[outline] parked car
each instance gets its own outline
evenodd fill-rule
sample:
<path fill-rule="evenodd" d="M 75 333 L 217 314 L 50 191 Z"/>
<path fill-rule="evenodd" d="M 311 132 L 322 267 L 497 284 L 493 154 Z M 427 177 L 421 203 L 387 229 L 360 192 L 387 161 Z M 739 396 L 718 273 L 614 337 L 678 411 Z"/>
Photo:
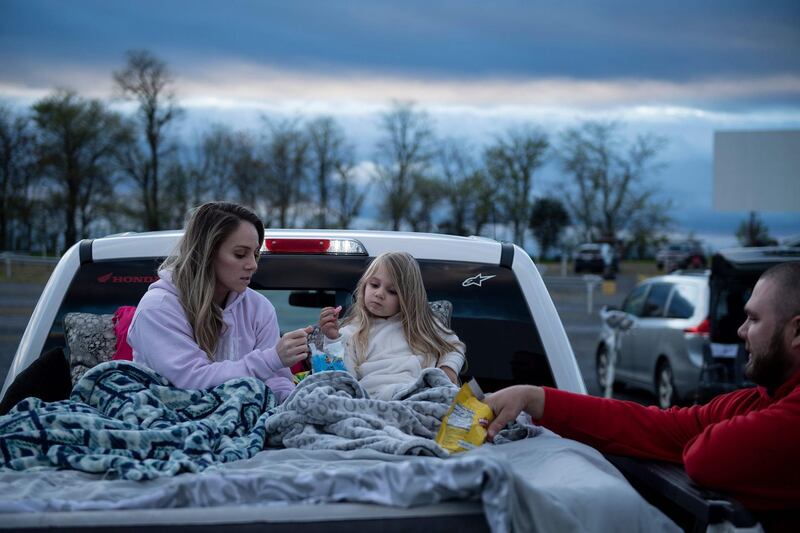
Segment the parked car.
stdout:
<path fill-rule="evenodd" d="M 625 298 L 620 310 L 628 315 L 630 326 L 615 337 L 613 327 L 604 321 L 596 353 L 596 370 L 599 387 L 605 389 L 611 351 L 617 348 L 614 382 L 644 388 L 654 391 L 659 406 L 665 408 L 681 402 L 690 402 L 696 399 L 701 370 L 708 343 L 709 327 L 708 313 L 709 299 L 708 272 L 701 273 L 669 275 L 650 278 L 638 284 Z"/>
<path fill-rule="evenodd" d="M 710 343 L 705 355 L 699 383 L 699 401 L 706 401 L 721 393 L 753 385 L 744 374 L 744 366 L 749 358 L 743 342 L 736 332 L 745 319 L 743 307 L 749 298 L 753 288 L 760 275 L 772 265 L 789 261 L 800 261 L 800 247 L 789 245 L 781 246 L 734 248 L 720 250 L 711 259 L 709 320 L 710 328 Z"/>
<path fill-rule="evenodd" d="M 517 246 L 488 239 L 394 232 L 268 230 L 251 288 L 269 297 L 275 306 L 282 331 L 315 322 L 321 306 L 351 304 L 353 287 L 369 261 L 384 251 L 407 250 L 418 259 L 430 300 L 447 300 L 453 304 L 451 326 L 467 346 L 468 376 L 475 377 L 486 393 L 514 383 L 531 383 L 584 393 L 585 386 L 565 331 L 538 271 L 528 255 Z M 219 489 L 214 477 L 213 493 L 204 505 L 193 507 L 176 502 L 151 508 L 137 508 L 135 502 L 169 486 L 169 478 L 122 484 L 140 492 L 124 497 L 114 492 L 103 509 L 62 512 L 43 510 L 20 512 L 4 511 L 1 527 L 34 530 L 101 528 L 106 531 L 163 530 L 177 526 L 182 531 L 205 531 L 214 528 L 236 531 L 267 529 L 274 531 L 400 531 L 413 529 L 431 531 L 488 531 L 488 526 L 481 502 L 460 500 L 399 508 L 373 501 L 369 504 L 325 499 L 323 503 L 241 504 L 234 493 Z M 63 317 L 72 312 L 107 314 L 124 305 L 135 305 L 156 277 L 155 268 L 175 245 L 182 233 L 172 231 L 121 235 L 79 242 L 64 254 L 43 291 L 26 328 L 4 384 L 0 404 L 12 404 L 29 394 L 51 402 L 66 398 L 70 390 L 54 384 L 70 383 Z M 611 456 L 607 457 L 642 495 L 685 528 L 702 531 L 711 523 L 751 527 L 756 523 L 744 507 L 720 494 L 695 488 L 681 467 Z M 15 474 L 15 487 L 23 488 L 24 474 Z M 201 489 L 194 484 L 181 489 L 188 494 Z M 687 305 L 675 297 L 675 306 L 685 311 Z M 297 465 L 297 476 L 302 475 L 306 461 Z M 560 487 L 551 485 L 547 490 L 554 495 Z M 337 451 L 332 457 L 347 456 L 347 451 Z M 588 474 L 584 463 L 580 479 Z M 522 504 L 517 493 L 514 506 Z M 86 474 L 87 484 L 95 479 Z"/>
<path fill-rule="evenodd" d="M 602 274 L 606 277 L 613 278 L 618 271 L 618 259 L 614 250 L 613 246 L 607 243 L 587 243 L 579 245 L 575 252 L 574 259 L 574 270 L 575 274 L 585 272 Z"/>
<path fill-rule="evenodd" d="M 656 252 L 656 265 L 659 270 L 664 270 L 667 272 L 671 272 L 677 269 L 704 269 L 707 265 L 706 255 L 700 243 L 696 241 L 687 241 L 670 244 Z"/>

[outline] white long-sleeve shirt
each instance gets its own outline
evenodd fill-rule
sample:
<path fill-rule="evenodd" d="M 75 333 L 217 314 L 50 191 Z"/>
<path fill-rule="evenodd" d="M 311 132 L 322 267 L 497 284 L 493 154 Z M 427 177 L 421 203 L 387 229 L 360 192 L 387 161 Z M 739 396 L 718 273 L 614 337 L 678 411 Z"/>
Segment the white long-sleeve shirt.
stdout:
<path fill-rule="evenodd" d="M 422 369 L 426 367 L 424 356 L 413 352 L 405 337 L 399 313 L 387 319 L 373 318 L 370 325 L 370 333 L 365 361 L 357 368 L 353 349 L 349 345 L 349 341 L 356 331 L 356 325 L 349 324 L 339 329 L 340 338 L 335 341 L 341 341 L 345 347 L 344 363 L 348 372 L 355 376 L 371 397 L 376 399 L 390 400 L 395 392 L 412 383 L 421 375 Z M 452 351 L 441 357 L 438 363 L 439 367 L 446 366 L 450 368 L 458 375 L 465 361 L 464 351 Z M 452 334 L 445 336 L 446 340 L 455 345 L 460 346 L 458 337 Z M 326 338 L 326 344 L 334 341 Z"/>

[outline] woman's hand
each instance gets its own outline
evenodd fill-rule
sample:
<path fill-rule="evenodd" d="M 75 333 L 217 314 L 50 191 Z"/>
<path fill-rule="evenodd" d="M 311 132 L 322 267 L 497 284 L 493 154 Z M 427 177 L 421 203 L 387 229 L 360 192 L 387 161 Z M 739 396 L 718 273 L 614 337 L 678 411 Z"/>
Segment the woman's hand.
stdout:
<path fill-rule="evenodd" d="M 296 330 L 284 334 L 276 345 L 276 351 L 281 361 L 285 367 L 290 367 L 306 358 L 308 354 L 307 336 L 313 331 L 312 325 L 305 328 Z"/>
<path fill-rule="evenodd" d="M 527 412 L 534 420 L 543 417 L 545 397 L 544 391 L 541 387 L 529 385 L 516 385 L 499 390 L 489 395 L 484 399 L 484 403 L 490 406 L 495 416 L 488 429 L 488 436 L 490 440 L 511 421 L 516 419 L 519 414 L 523 411 Z"/>
<path fill-rule="evenodd" d="M 321 310 L 319 322 L 319 327 L 322 333 L 328 338 L 333 340 L 339 338 L 338 316 L 343 306 L 338 306 L 336 307 L 326 307 Z"/>
<path fill-rule="evenodd" d="M 451 368 L 447 366 L 442 366 L 440 367 L 439 367 L 447 376 L 453 384 L 458 385 L 458 378 L 454 370 Z"/>

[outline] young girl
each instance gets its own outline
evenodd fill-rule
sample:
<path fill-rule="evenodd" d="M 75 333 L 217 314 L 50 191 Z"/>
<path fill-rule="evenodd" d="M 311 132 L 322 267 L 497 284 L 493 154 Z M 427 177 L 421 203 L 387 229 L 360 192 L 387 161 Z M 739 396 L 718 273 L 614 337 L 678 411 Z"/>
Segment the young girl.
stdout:
<path fill-rule="evenodd" d="M 133 361 L 148 366 L 166 378 L 175 386 L 188 389 L 203 389 L 212 387 L 234 378 L 250 376 L 263 380 L 281 403 L 294 387 L 289 367 L 307 356 L 306 338 L 312 327 L 287 333 L 281 339 L 274 307 L 268 300 L 248 287 L 251 278 L 257 269 L 261 245 L 264 239 L 263 225 L 256 215 L 242 206 L 225 202 L 208 202 L 195 210 L 175 251 L 159 268 L 159 280 L 150 286 L 137 307 L 127 338 L 133 352 Z"/>
<path fill-rule="evenodd" d="M 339 329 L 337 320 L 341 307 L 322 309 L 320 316 L 320 328 L 327 344 L 335 340 L 341 340 L 345 348 L 345 366 L 359 381 L 372 398 L 389 400 L 397 390 L 416 381 L 424 367 L 440 367 L 454 384 L 458 383 L 457 377 L 465 361 L 464 344 L 434 316 L 429 306 L 419 267 L 415 259 L 406 252 L 387 252 L 376 257 L 357 284 L 354 303 Z"/>

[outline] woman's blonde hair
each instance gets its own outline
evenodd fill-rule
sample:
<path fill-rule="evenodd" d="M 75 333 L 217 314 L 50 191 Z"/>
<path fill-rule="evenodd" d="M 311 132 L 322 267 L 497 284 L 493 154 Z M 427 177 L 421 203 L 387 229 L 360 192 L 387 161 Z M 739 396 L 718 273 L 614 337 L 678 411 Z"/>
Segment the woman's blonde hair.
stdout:
<path fill-rule="evenodd" d="M 216 274 L 214 268 L 214 259 L 221 244 L 244 222 L 254 224 L 259 236 L 259 244 L 264 240 L 264 227 L 260 219 L 250 210 L 237 204 L 226 202 L 208 202 L 197 207 L 192 213 L 186 225 L 184 234 L 173 252 L 158 269 L 171 271 L 173 284 L 178 288 L 179 299 L 189 323 L 193 329 L 195 340 L 200 348 L 206 353 L 209 360 L 213 361 L 223 324 L 222 310 L 213 300 L 216 283 Z"/>
<path fill-rule="evenodd" d="M 365 362 L 372 314 L 366 309 L 364 300 L 365 290 L 369 279 L 383 266 L 392 280 L 398 296 L 401 320 L 405 337 L 412 351 L 425 357 L 425 367 L 436 365 L 441 357 L 452 351 L 463 351 L 464 346 L 462 342 L 450 343 L 444 336 L 454 333 L 445 327 L 435 316 L 430 308 L 418 263 L 413 256 L 405 252 L 386 252 L 376 257 L 361 277 L 355 289 L 354 302 L 342 324 L 354 323 L 357 332 L 351 338 L 349 348 L 354 351 L 356 366 Z"/>

